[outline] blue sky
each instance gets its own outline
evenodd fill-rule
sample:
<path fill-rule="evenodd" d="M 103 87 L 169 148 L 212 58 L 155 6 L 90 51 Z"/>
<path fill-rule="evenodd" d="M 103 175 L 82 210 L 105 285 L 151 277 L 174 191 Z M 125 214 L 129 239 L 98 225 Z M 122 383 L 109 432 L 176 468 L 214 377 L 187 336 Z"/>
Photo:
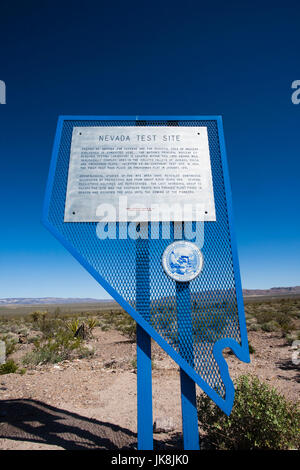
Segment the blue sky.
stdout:
<path fill-rule="evenodd" d="M 5 81 L 7 89 L 7 105 L 0 105 L 1 214 L 0 297 L 40 297 L 45 296 L 108 297 L 96 282 L 41 224 L 42 206 L 57 118 L 59 114 L 76 115 L 222 115 L 229 163 L 242 282 L 244 288 L 300 285 L 299 188 L 300 158 L 300 105 L 291 104 L 292 82 L 300 78 L 300 51 L 299 2 L 213 2 L 189 1 L 179 2 L 167 0 L 163 2 L 128 1 L 96 2 L 1 2 L 0 29 L 1 58 L 0 79 Z"/>

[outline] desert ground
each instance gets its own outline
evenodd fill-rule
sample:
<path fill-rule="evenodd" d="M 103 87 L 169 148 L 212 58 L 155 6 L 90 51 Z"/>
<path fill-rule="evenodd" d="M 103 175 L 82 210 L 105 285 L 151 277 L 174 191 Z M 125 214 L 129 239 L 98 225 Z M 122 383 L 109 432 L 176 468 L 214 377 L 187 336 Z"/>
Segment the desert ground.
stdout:
<path fill-rule="evenodd" d="M 33 334 L 38 334 L 38 328 L 33 332 L 28 325 L 23 327 L 21 321 L 17 320 L 15 329 L 7 319 L 2 326 L 2 337 L 7 336 L 7 329 L 14 330 L 9 334 L 18 340 L 8 357 L 21 367 L 14 373 L 0 374 L 0 450 L 57 449 L 137 449 L 136 341 L 114 324 L 109 329 L 101 324 L 93 325 L 92 333 L 84 342 L 86 350 L 94 353 L 79 356 L 73 355 L 67 359 L 54 362 L 27 363 L 24 367 L 23 358 L 34 350 L 35 339 L 31 341 Z M 265 331 L 254 326 L 253 315 L 249 314 L 250 326 L 248 336 L 252 351 L 250 364 L 241 363 L 229 350 L 224 353 L 233 379 L 245 373 L 255 374 L 262 380 L 273 386 L 292 401 L 298 401 L 300 396 L 300 369 L 292 361 L 293 348 L 291 340 L 279 329 L 274 327 L 272 331 Z M 160 450 L 176 448 L 183 449 L 182 435 L 179 368 L 156 343 L 152 341 L 153 375 L 153 395 L 154 447 Z M 197 386 L 197 394 L 203 393 Z M 6 325 L 5 335 L 3 325 Z"/>

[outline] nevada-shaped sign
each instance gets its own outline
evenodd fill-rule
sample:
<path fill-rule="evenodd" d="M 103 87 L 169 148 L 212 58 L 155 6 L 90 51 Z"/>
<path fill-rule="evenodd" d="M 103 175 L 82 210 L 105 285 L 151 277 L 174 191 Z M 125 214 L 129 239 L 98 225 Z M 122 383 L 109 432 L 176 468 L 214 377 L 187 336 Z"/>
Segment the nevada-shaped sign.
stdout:
<path fill-rule="evenodd" d="M 58 122 L 44 204 L 43 223 L 101 285 L 204 391 L 226 414 L 230 414 L 234 399 L 234 388 L 222 350 L 229 347 L 241 361 L 250 362 L 236 242 L 234 234 L 231 196 L 221 116 L 213 116 L 61 116 Z"/>

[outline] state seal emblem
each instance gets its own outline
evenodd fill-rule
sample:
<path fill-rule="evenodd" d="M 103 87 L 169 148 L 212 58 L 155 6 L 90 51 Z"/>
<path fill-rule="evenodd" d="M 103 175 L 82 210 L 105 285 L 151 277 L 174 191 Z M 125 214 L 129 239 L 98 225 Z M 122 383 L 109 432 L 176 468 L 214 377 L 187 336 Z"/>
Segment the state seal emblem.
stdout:
<path fill-rule="evenodd" d="M 182 240 L 174 242 L 167 247 L 164 252 L 162 258 L 162 265 L 165 272 L 171 279 L 181 282 L 187 282 L 196 278 L 201 272 L 203 265 L 203 256 L 198 246 L 191 242 Z"/>

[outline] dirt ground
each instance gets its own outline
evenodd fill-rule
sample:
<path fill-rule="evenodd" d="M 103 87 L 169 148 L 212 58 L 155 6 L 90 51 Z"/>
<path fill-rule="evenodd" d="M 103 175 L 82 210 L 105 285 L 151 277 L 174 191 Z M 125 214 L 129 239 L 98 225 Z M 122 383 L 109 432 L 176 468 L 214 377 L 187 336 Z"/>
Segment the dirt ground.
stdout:
<path fill-rule="evenodd" d="M 116 331 L 102 331 L 97 327 L 94 331 L 94 339 L 89 341 L 95 350 L 95 355 L 90 358 L 38 366 L 27 370 L 26 374 L 9 374 L 0 376 L 0 450 L 57 449 L 135 449 L 137 445 L 137 431 L 136 374 L 134 367 L 136 345 Z M 279 333 L 266 333 L 250 331 L 248 335 L 249 341 L 256 351 L 251 356 L 251 364 L 243 364 L 232 354 L 225 353 L 231 376 L 234 378 L 244 373 L 254 373 L 261 379 L 274 386 L 288 398 L 295 401 L 299 400 L 300 382 L 300 370 L 291 362 L 292 350 Z M 157 344 L 153 342 L 153 421 L 166 419 L 173 424 L 173 431 L 154 433 L 155 449 L 182 448 L 182 437 L 179 368 L 161 349 Z M 29 345 L 22 345 L 23 353 Z M 202 393 L 197 386 L 197 394 Z"/>

